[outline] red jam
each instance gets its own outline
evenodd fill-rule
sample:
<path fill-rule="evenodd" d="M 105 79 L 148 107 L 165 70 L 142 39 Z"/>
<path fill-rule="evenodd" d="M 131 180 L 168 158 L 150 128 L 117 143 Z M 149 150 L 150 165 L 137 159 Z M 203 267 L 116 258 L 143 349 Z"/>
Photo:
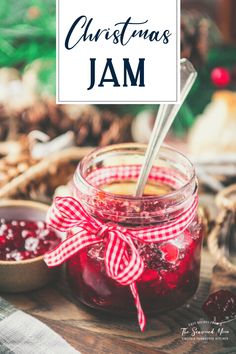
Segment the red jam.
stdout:
<path fill-rule="evenodd" d="M 143 273 L 136 283 L 140 297 L 141 303 L 143 308 L 146 313 L 159 313 L 180 306 L 190 297 L 194 294 L 197 288 L 199 280 L 200 256 L 202 236 L 202 227 L 199 225 L 197 215 L 195 219 L 183 234 L 168 241 L 148 244 L 136 242 L 136 246 L 145 264 L 145 269 Z M 104 244 L 100 243 L 86 248 L 76 254 L 67 261 L 67 270 L 69 283 L 74 293 L 78 299 L 89 306 L 109 312 L 125 315 L 136 313 L 133 297 L 128 286 L 122 286 L 107 276 L 104 263 Z M 108 210 L 114 211 L 114 205 L 116 205 L 117 212 L 126 211 L 130 208 L 126 203 L 125 207 L 121 200 L 120 204 L 106 205 Z M 159 194 L 165 194 L 167 191 L 166 187 L 158 185 Z M 145 207 L 145 213 L 151 213 L 153 210 L 153 203 L 148 210 L 148 203 Z M 127 221 L 125 217 L 118 222 L 127 227 Z M 127 185 L 121 190 L 123 194 L 127 194 Z M 154 190 L 151 188 L 147 189 L 148 194 Z M 108 186 L 102 190 L 110 190 Z M 111 191 L 114 193 L 114 184 Z"/>
<path fill-rule="evenodd" d="M 208 299 L 207 299 L 203 305 L 203 310 L 210 319 L 215 322 L 222 322 L 231 320 L 236 318 L 236 295 L 230 291 L 228 290 L 219 290 L 209 295 Z"/>
<path fill-rule="evenodd" d="M 61 238 L 52 230 L 48 228 L 45 222 L 41 221 L 17 220 L 6 221 L 5 219 L 0 219 L 0 260 L 13 261 L 19 261 L 37 257 L 53 249 L 61 242 Z"/>

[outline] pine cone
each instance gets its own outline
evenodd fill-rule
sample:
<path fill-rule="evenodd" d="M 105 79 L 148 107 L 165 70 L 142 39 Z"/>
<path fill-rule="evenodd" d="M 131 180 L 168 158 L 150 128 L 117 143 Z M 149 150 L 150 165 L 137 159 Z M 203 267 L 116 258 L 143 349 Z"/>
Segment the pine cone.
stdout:
<path fill-rule="evenodd" d="M 207 16 L 202 14 L 196 10 L 195 11 L 191 10 L 192 11 L 182 11 L 181 16 L 181 56 L 187 58 L 197 67 L 201 66 L 205 63 L 209 49 L 214 45 L 220 42 L 220 34 L 218 29 L 215 23 Z"/>
<path fill-rule="evenodd" d="M 113 143 L 118 143 L 131 140 L 131 135 L 130 130 L 132 118 L 131 116 L 127 116 L 121 117 L 116 114 L 109 111 L 99 111 L 92 106 L 86 105 L 84 106 L 80 105 L 76 106 L 64 105 L 56 105 L 54 101 L 39 101 L 38 103 L 24 111 L 17 117 L 18 121 L 18 133 L 28 133 L 33 130 L 40 130 L 47 133 L 52 138 L 71 130 L 75 133 L 76 143 L 79 146 L 102 146 Z"/>

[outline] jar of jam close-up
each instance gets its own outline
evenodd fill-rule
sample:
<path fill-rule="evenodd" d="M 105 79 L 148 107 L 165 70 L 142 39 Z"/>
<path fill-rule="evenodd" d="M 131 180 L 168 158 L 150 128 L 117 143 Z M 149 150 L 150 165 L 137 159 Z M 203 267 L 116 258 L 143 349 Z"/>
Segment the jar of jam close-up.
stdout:
<path fill-rule="evenodd" d="M 142 273 L 136 281 L 136 285 L 142 307 L 145 313 L 154 314 L 163 312 L 180 306 L 193 296 L 197 289 L 199 281 L 201 251 L 203 228 L 199 222 L 196 206 L 190 221 L 179 231 L 179 225 L 184 225 L 187 211 L 197 198 L 197 182 L 194 169 L 191 163 L 184 155 L 169 147 L 162 147 L 152 169 L 142 197 L 134 197 L 137 180 L 147 147 L 139 144 L 119 144 L 95 150 L 81 161 L 74 176 L 74 198 L 79 201 L 87 213 L 97 220 L 101 221 L 107 225 L 118 226 L 126 230 L 131 230 L 134 236 L 132 241 L 144 265 Z M 129 286 L 125 286 L 110 277 L 107 273 L 105 258 L 107 244 L 102 237 L 100 242 L 89 245 L 70 257 L 66 262 L 68 282 L 76 298 L 88 306 L 114 314 L 129 315 L 136 313 L 135 303 Z M 173 232 L 169 231 L 164 239 L 153 242 L 135 238 L 136 230 L 157 227 L 157 240 L 158 232 L 172 224 Z M 126 251 L 128 258 L 131 252 L 128 247 Z"/>

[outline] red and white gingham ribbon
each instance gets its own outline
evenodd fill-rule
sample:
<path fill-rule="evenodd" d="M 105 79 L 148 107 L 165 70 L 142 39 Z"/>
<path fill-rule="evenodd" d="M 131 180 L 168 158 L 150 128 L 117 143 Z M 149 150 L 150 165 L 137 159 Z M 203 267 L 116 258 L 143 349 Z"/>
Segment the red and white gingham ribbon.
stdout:
<path fill-rule="evenodd" d="M 71 197 L 56 197 L 49 211 L 47 219 L 50 226 L 61 232 L 68 232 L 68 238 L 61 243 L 56 249 L 45 254 L 44 259 L 46 263 L 50 268 L 61 264 L 73 255 L 84 248 L 91 245 L 103 242 L 106 244 L 104 258 L 107 275 L 122 285 L 126 286 L 129 285 L 134 299 L 137 310 L 139 324 L 142 331 L 145 329 L 146 319 L 140 301 L 136 285 L 136 282 L 144 271 L 144 263 L 133 241 L 135 239 L 141 242 L 150 243 L 168 240 L 181 234 L 189 225 L 195 217 L 198 201 L 196 194 L 187 209 L 176 219 L 161 226 L 126 228 L 117 224 L 107 223 L 91 216 L 75 198 Z M 127 166 L 123 167 L 124 174 L 122 174 L 120 165 L 117 169 L 120 180 L 127 179 Z M 164 169 L 161 169 L 162 178 L 158 172 L 158 168 L 153 172 L 156 180 L 163 181 L 163 178 L 168 179 L 169 177 L 162 175 Z M 103 179 L 98 169 L 96 172 L 101 185 Z M 103 169 L 102 175 L 106 181 L 107 176 Z M 111 169 L 114 173 L 115 166 Z"/>

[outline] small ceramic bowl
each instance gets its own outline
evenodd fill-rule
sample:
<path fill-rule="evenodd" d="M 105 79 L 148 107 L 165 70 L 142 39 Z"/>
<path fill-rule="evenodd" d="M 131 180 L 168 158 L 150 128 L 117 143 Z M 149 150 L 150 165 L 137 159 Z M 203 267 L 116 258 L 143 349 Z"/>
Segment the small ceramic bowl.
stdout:
<path fill-rule="evenodd" d="M 13 293 L 22 292 L 33 290 L 44 286 L 53 279 L 58 271 L 58 267 L 54 268 L 48 268 L 43 260 L 43 256 L 33 258 L 21 261 L 6 261 L 0 260 L 0 292 L 9 292 Z M 7 220 L 21 220 L 19 219 L 38 221 L 45 221 L 46 214 L 48 210 L 48 206 L 44 204 L 32 201 L 16 200 L 2 200 L 0 203 L 0 218 L 3 218 Z"/>

